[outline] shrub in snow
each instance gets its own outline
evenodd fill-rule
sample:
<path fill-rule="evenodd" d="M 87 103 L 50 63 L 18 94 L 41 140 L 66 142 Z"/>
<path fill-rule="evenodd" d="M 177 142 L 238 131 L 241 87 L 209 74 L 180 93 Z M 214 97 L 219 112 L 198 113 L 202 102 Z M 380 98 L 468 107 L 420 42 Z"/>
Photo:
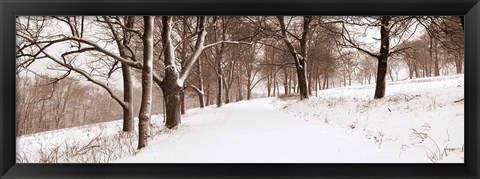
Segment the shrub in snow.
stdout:
<path fill-rule="evenodd" d="M 436 140 L 429 136 L 428 133 L 430 131 L 431 127 L 429 124 L 425 123 L 424 125 L 420 126 L 419 130 L 414 128 L 410 129 L 410 138 L 413 142 L 414 147 L 420 147 L 424 148 L 427 154 L 427 156 L 431 161 L 435 163 L 442 159 L 446 156 L 448 155 L 447 152 L 446 147 L 440 147 Z M 433 145 L 429 144 L 431 145 L 426 144 L 427 140 L 428 141 L 434 144 Z"/>

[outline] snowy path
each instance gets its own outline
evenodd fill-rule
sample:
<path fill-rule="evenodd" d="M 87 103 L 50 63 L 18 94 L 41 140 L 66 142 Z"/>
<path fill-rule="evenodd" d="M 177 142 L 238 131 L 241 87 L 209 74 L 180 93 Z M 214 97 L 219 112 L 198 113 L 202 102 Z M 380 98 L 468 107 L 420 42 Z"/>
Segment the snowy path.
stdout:
<path fill-rule="evenodd" d="M 162 134 L 157 138 L 146 148 L 135 156 L 114 161 L 120 163 L 127 162 L 180 163 L 184 162 L 201 163 L 221 163 L 254 162 L 267 163 L 274 162 L 303 163 L 318 162 L 322 163 L 327 162 L 343 163 L 348 162 L 392 162 L 392 158 L 398 158 L 400 154 L 380 150 L 377 145 L 362 136 L 349 135 L 345 129 L 308 124 L 278 109 L 272 103 L 274 98 L 268 98 L 229 104 L 219 109 L 206 109 L 207 111 L 196 111 L 188 115 L 195 115 L 195 119 L 185 118 L 181 129 L 166 135 Z"/>

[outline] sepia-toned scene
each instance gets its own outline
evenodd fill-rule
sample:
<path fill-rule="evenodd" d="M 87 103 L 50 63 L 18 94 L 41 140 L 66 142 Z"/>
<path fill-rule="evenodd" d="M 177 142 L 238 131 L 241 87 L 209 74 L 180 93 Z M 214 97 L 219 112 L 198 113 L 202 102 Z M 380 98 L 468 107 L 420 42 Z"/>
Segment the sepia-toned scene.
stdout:
<path fill-rule="evenodd" d="M 16 163 L 464 163 L 464 16 L 17 16 L 16 22 Z"/>

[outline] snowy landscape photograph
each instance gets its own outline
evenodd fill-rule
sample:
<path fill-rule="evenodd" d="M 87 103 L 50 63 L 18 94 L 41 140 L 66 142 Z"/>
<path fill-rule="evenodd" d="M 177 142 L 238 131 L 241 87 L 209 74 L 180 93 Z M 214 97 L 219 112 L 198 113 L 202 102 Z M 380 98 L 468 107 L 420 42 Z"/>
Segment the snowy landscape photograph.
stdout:
<path fill-rule="evenodd" d="M 16 163 L 464 163 L 465 128 L 464 92 L 464 16 L 16 16 L 16 80 L 15 107 Z"/>

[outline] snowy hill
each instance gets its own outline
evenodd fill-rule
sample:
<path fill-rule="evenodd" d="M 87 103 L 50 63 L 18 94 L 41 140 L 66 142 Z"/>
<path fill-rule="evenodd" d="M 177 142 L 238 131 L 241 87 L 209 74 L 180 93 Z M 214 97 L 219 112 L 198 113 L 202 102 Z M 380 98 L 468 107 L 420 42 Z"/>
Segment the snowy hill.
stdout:
<path fill-rule="evenodd" d="M 398 154 L 398 157 L 389 162 L 463 162 L 464 128 L 464 78 L 463 75 L 425 78 L 388 83 L 385 98 L 373 100 L 374 85 L 338 88 L 318 91 L 318 96 L 305 101 L 299 101 L 295 99 L 280 101 L 279 105 L 288 113 L 310 124 L 330 128 L 334 127 L 342 129 L 349 135 L 356 136 L 363 136 L 379 146 L 382 152 Z M 367 153 L 373 151 L 364 151 Z"/>
<path fill-rule="evenodd" d="M 260 163 L 427 163 L 435 162 L 463 163 L 464 127 L 464 106 L 461 100 L 464 96 L 464 75 L 428 78 L 387 83 L 386 98 L 373 100 L 374 85 L 337 88 L 318 91 L 318 97 L 312 96 L 309 100 L 299 101 L 298 97 L 266 98 L 227 104 L 218 109 L 212 106 L 206 108 L 189 110 L 182 118 L 182 124 L 176 131 L 164 130 L 161 116 L 153 117 L 152 137 L 148 146 L 140 151 L 136 151 L 137 139 L 136 134 L 121 134 L 121 121 L 116 121 L 74 128 L 52 131 L 19 137 L 17 141 L 17 162 L 104 162 L 127 163 Z"/>

